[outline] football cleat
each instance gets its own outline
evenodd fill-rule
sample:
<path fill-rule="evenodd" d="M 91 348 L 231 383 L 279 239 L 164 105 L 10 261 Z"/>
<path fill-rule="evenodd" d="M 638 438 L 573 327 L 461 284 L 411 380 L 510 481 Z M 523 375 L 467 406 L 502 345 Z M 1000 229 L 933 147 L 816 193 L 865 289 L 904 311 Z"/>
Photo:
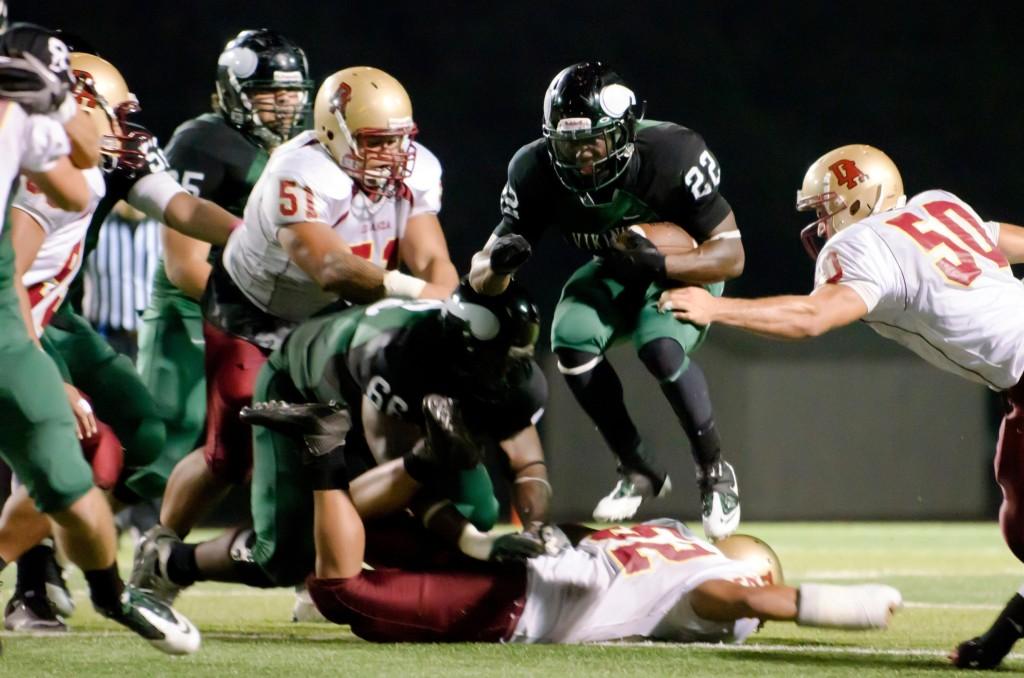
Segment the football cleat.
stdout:
<path fill-rule="evenodd" d="M 181 541 L 177 534 L 171 530 L 160 525 L 156 525 L 145 533 L 136 546 L 130 584 L 135 589 L 147 592 L 166 605 L 170 605 L 178 595 L 182 587 L 170 580 L 167 575 L 166 568 L 172 545 Z"/>
<path fill-rule="evenodd" d="M 199 649 L 201 642 L 200 633 L 188 619 L 147 591 L 129 585 L 121 595 L 119 608 L 114 610 L 96 608 L 100 614 L 130 629 L 145 639 L 152 645 L 163 652 L 177 655 L 194 653 Z"/>
<path fill-rule="evenodd" d="M 304 623 L 324 623 L 328 621 L 319 610 L 316 606 L 304 584 L 295 587 L 295 601 L 292 612 L 292 621 Z"/>
<path fill-rule="evenodd" d="M 424 417 L 426 433 L 426 444 L 415 449 L 414 454 L 444 469 L 471 469 L 480 462 L 482 453 L 481 446 L 465 425 L 458 402 L 449 397 L 435 394 L 427 394 L 422 401 L 422 409 Z"/>
<path fill-rule="evenodd" d="M 309 462 L 325 457 L 344 445 L 345 437 L 352 425 L 350 412 L 344 406 L 334 402 L 326 403 L 306 403 L 294 404 L 281 401 L 257 402 L 241 410 L 240 418 L 247 423 L 262 426 L 283 435 L 302 439 L 305 446 L 303 460 Z"/>
<path fill-rule="evenodd" d="M 56 614 L 50 600 L 36 591 L 16 592 L 4 609 L 4 628 L 10 631 L 19 632 L 46 633 L 64 633 L 68 631 L 68 627 L 62 618 Z"/>
<path fill-rule="evenodd" d="M 697 480 L 701 497 L 703 530 L 707 538 L 712 541 L 722 539 L 729 536 L 738 528 L 740 520 L 740 505 L 737 482 L 733 467 L 727 462 L 722 460 L 706 469 L 698 469 Z"/>
<path fill-rule="evenodd" d="M 661 498 L 667 496 L 671 491 L 672 487 L 670 477 L 666 475 L 659 481 L 653 480 L 645 474 L 639 472 L 620 469 L 620 479 L 610 493 L 599 501 L 593 512 L 594 520 L 600 522 L 616 522 L 630 519 L 635 515 L 643 501 L 648 498 Z"/>
<path fill-rule="evenodd" d="M 47 562 L 45 573 L 45 588 L 46 596 L 55 613 L 64 618 L 71 616 L 75 609 L 75 603 L 63 577 L 63 569 L 54 557 L 50 557 Z"/>

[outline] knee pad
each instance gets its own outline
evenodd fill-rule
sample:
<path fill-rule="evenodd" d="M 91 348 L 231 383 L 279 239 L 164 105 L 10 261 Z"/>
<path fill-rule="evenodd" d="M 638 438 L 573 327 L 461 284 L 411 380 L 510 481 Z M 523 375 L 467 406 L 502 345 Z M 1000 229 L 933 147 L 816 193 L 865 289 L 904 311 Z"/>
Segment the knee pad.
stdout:
<path fill-rule="evenodd" d="M 603 355 L 584 352 L 573 349 L 568 349 L 562 348 L 555 351 L 557 358 L 557 367 L 560 373 L 567 377 L 578 376 L 591 371 L 603 360 Z"/>

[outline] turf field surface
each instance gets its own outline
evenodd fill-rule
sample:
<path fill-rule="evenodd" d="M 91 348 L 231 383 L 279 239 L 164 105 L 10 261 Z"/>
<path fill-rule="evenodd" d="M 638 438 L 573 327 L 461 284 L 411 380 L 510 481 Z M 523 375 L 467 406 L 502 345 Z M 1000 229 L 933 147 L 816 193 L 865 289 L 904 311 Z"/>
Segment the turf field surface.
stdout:
<path fill-rule="evenodd" d="M 888 583 L 902 590 L 906 605 L 887 632 L 837 632 L 770 623 L 743 646 L 628 643 L 601 646 L 373 645 L 354 638 L 345 627 L 289 622 L 293 596 L 290 590 L 254 590 L 232 585 L 200 584 L 181 596 L 178 606 L 203 632 L 203 648 L 193 657 L 167 657 L 91 611 L 80 575 L 70 577 L 79 608 L 71 619 L 72 633 L 59 637 L 29 637 L 3 632 L 2 676 L 70 676 L 94 678 L 109 676 L 272 676 L 283 678 L 322 676 L 587 676 L 826 676 L 955 675 L 944 656 L 956 643 L 984 630 L 1024 579 L 1024 567 L 1009 554 L 994 523 L 746 523 L 742 529 L 771 543 L 781 556 L 788 582 Z M 1024 671 L 1024 654 L 1013 654 L 1004 665 L 1004 671 Z M 13 567 L 3 574 L 5 595 L 12 589 Z M 126 540 L 121 559 L 123 568 L 131 562 Z"/>

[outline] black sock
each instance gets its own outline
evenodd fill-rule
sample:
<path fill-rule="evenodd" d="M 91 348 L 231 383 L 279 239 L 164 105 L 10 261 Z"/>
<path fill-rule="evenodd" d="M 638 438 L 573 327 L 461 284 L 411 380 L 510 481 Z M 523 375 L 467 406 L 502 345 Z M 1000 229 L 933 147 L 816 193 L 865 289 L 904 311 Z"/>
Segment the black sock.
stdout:
<path fill-rule="evenodd" d="M 988 654 L 1001 657 L 1007 655 L 1015 642 L 1024 636 L 1024 598 L 1018 593 L 1011 598 L 989 630 L 979 637 L 979 641 L 984 647 Z"/>
<path fill-rule="evenodd" d="M 120 596 L 124 589 L 124 584 L 119 575 L 116 562 L 107 568 L 83 572 L 90 588 L 90 596 L 94 606 L 101 611 L 120 611 Z"/>
<path fill-rule="evenodd" d="M 45 587 L 46 573 L 48 561 L 53 558 L 53 549 L 51 545 L 41 543 L 26 551 L 17 561 L 16 592 L 23 593 L 27 591 L 42 591 Z"/>
<path fill-rule="evenodd" d="M 624 468 L 641 472 L 653 479 L 661 478 L 664 474 L 653 467 L 653 461 L 645 450 L 638 432 L 625 407 L 622 385 L 614 370 L 606 360 L 602 359 L 591 369 L 578 374 L 566 374 L 564 370 L 582 366 L 598 357 L 593 354 L 567 349 L 558 349 L 557 356 L 566 382 L 581 406 L 594 423 L 605 440 Z"/>
<path fill-rule="evenodd" d="M 198 567 L 195 553 L 197 544 L 173 543 L 166 565 L 166 575 L 173 583 L 183 586 L 190 586 L 202 578 Z"/>
<path fill-rule="evenodd" d="M 673 339 L 661 338 L 649 342 L 642 347 L 638 354 L 651 374 L 659 380 L 661 389 L 676 415 L 688 438 L 695 463 L 702 468 L 707 468 L 721 460 L 721 443 L 716 427 L 706 379 L 700 367 L 692 360 L 687 363 L 687 357 L 680 344 Z"/>

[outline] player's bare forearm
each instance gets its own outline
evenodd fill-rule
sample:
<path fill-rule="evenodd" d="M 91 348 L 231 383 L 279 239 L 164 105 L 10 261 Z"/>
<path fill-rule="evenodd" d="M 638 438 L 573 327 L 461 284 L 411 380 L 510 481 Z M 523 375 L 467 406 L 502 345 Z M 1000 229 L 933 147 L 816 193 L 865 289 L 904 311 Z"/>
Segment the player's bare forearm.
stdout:
<path fill-rule="evenodd" d="M 71 145 L 71 152 L 69 156 L 73 165 L 80 169 L 86 169 L 96 166 L 100 159 L 100 140 L 98 131 L 85 112 L 79 110 L 72 119 L 67 122 L 64 127 Z"/>
<path fill-rule="evenodd" d="M 211 265 L 207 262 L 210 249 L 209 244 L 184 235 L 164 226 L 161 233 L 163 243 L 164 261 L 167 277 L 173 285 L 190 297 L 198 301 L 203 294 L 211 271 Z"/>
<path fill-rule="evenodd" d="M 745 258 L 742 242 L 738 239 L 707 241 L 694 250 L 666 257 L 666 274 L 671 280 L 696 284 L 704 284 L 724 281 L 738 277 L 743 271 Z"/>
<path fill-rule="evenodd" d="M 758 587 L 744 586 L 728 580 L 710 580 L 696 587 L 690 594 L 690 603 L 695 613 L 702 618 L 711 621 L 730 622 L 746 618 L 755 618 L 764 621 L 794 621 L 797 617 L 798 590 L 792 587 L 771 585 Z"/>
<path fill-rule="evenodd" d="M 371 303 L 387 296 L 384 280 L 385 270 L 354 254 L 334 250 L 324 256 L 318 266 L 314 268 L 316 272 L 313 276 L 322 289 L 338 294 L 342 298 L 358 304 Z"/>
<path fill-rule="evenodd" d="M 176 194 L 168 203 L 164 212 L 164 223 L 171 228 L 187 236 L 215 245 L 224 245 L 233 229 L 238 225 L 239 219 L 216 204 L 183 191 Z"/>
<path fill-rule="evenodd" d="M 365 530 L 361 519 L 347 493 L 341 490 L 313 491 L 314 515 L 314 537 L 316 554 L 315 573 L 317 577 L 326 579 L 355 577 L 361 573 L 365 547 Z"/>
<path fill-rule="evenodd" d="M 490 255 L 482 250 L 473 256 L 469 277 L 470 283 L 474 290 L 486 295 L 497 295 L 502 293 L 508 286 L 511 280 L 511 275 L 496 274 L 490 267 Z"/>
<path fill-rule="evenodd" d="M 458 284 L 458 274 L 451 261 L 443 231 L 435 213 L 423 213 L 410 218 L 399 249 L 403 263 L 413 275 L 427 282 L 430 287 L 426 294 L 421 293 L 419 297 L 443 298 L 448 296 Z"/>

